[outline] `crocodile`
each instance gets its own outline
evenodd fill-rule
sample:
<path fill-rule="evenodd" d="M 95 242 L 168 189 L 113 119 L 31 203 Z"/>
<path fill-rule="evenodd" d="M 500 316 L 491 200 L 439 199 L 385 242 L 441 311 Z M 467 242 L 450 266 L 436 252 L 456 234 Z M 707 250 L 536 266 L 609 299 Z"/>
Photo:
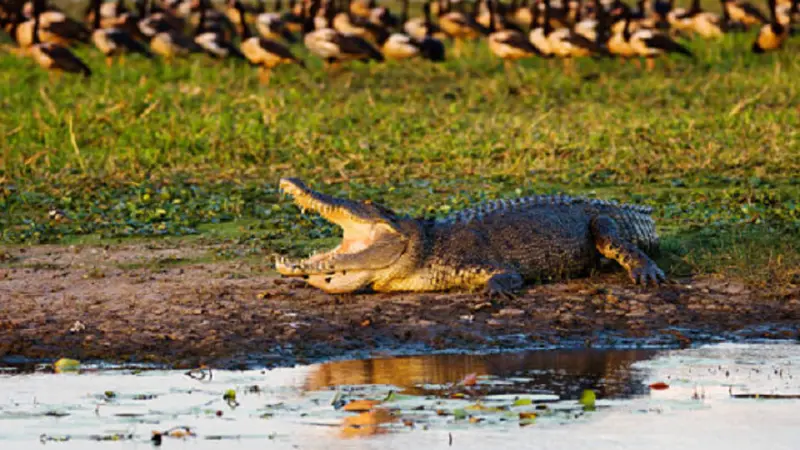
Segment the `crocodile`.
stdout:
<path fill-rule="evenodd" d="M 512 296 L 528 282 L 541 282 L 587 275 L 604 260 L 613 260 L 626 269 L 633 283 L 658 285 L 665 280 L 664 272 L 648 257 L 658 251 L 659 243 L 650 207 L 562 195 L 533 196 L 490 201 L 439 219 L 418 218 L 402 215 L 369 200 L 359 201 L 334 197 L 311 189 L 298 178 L 282 178 L 279 183 L 280 192 L 290 195 L 303 212 L 310 210 L 343 229 L 342 241 L 335 249 L 299 260 L 279 256 L 275 264 L 277 272 L 288 277 L 301 277 L 309 284 L 330 293 L 346 293 L 370 289 L 376 292 L 407 291 L 480 290 L 491 296 Z"/>

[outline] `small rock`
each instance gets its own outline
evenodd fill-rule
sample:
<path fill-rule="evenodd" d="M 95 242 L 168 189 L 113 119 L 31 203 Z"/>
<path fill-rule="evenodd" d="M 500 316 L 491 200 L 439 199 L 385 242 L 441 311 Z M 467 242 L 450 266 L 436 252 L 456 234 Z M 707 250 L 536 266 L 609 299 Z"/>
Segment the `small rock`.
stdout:
<path fill-rule="evenodd" d="M 511 308 L 503 308 L 495 314 L 495 316 L 500 317 L 517 317 L 525 314 L 525 311 L 521 309 Z"/>
<path fill-rule="evenodd" d="M 474 312 L 476 312 L 486 308 L 490 308 L 492 307 L 492 303 L 488 302 L 485 302 L 472 306 L 471 309 Z"/>
<path fill-rule="evenodd" d="M 648 312 L 646 308 L 635 308 L 626 314 L 626 317 L 641 317 L 645 316 Z"/>
<path fill-rule="evenodd" d="M 72 333 L 76 333 L 84 331 L 87 327 L 81 322 L 76 320 L 72 326 L 69 330 Z"/>
<path fill-rule="evenodd" d="M 561 314 L 558 318 L 558 322 L 564 325 L 566 325 L 571 324 L 574 320 L 574 315 L 570 313 L 563 313 L 565 314 Z"/>
<path fill-rule="evenodd" d="M 734 295 L 742 293 L 746 290 L 746 288 L 743 284 L 739 283 L 731 283 L 722 290 L 725 293 L 729 294 Z"/>

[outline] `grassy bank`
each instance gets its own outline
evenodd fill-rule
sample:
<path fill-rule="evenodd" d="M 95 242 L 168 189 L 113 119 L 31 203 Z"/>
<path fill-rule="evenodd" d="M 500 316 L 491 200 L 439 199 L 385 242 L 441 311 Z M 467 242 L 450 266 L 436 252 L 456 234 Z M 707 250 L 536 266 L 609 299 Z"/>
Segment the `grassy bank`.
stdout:
<path fill-rule="evenodd" d="M 796 38 L 781 53 L 757 57 L 747 52 L 753 34 L 729 36 L 720 42 L 690 41 L 698 60 L 665 59 L 653 74 L 610 60 L 580 60 L 574 75 L 565 75 L 557 61 L 533 60 L 522 63 L 518 95 L 509 93 L 510 82 L 483 44 L 469 50 L 469 56 L 437 66 L 420 62 L 365 66 L 357 64 L 329 78 L 300 45 L 292 49 L 310 64 L 307 72 L 292 66 L 275 71 L 270 87 L 260 87 L 252 67 L 198 57 L 168 65 L 131 58 L 109 70 L 93 49 L 76 50 L 96 71 L 90 81 L 69 77 L 51 80 L 30 61 L 0 52 L 0 227 L 4 244 L 85 242 L 134 237 L 177 236 L 236 242 L 257 256 L 281 252 L 304 253 L 336 232 L 315 218 L 298 218 L 297 209 L 279 200 L 275 188 L 280 176 L 300 176 L 328 192 L 376 200 L 413 214 L 440 215 L 483 199 L 539 192 L 568 192 L 654 205 L 666 252 L 661 261 L 675 274 L 715 273 L 762 284 L 798 282 L 800 234 L 800 43 Z M 48 212 L 62 210 L 68 220 L 50 220 Z"/>

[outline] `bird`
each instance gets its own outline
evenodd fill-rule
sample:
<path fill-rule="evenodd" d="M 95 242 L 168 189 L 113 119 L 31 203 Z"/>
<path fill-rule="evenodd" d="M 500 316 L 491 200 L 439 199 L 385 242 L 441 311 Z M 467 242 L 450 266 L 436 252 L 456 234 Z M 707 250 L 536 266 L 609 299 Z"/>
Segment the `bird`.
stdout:
<path fill-rule="evenodd" d="M 435 28 L 431 18 L 431 4 L 430 0 L 428 0 L 423 4 L 424 24 L 425 32 L 424 36 L 420 41 L 417 37 L 417 42 L 420 49 L 420 53 L 423 58 L 435 62 L 441 62 L 445 60 L 446 52 L 443 42 L 438 38 L 433 36 Z"/>
<path fill-rule="evenodd" d="M 545 34 L 549 45 L 549 54 L 562 58 L 564 62 L 564 70 L 567 72 L 572 72 L 572 62 L 574 57 L 584 57 L 601 54 L 607 54 L 607 51 L 598 44 L 595 35 L 595 40 L 591 40 L 581 34 L 574 31 L 573 27 L 562 27 Z M 545 16 L 549 18 L 548 10 L 552 10 L 550 4 L 550 0 L 545 0 Z"/>
<path fill-rule="evenodd" d="M 379 7 L 372 4 L 370 10 L 369 16 L 367 18 L 371 23 L 388 28 L 396 27 L 400 22 L 399 18 L 394 14 L 393 14 L 389 8 L 383 6 Z"/>
<path fill-rule="evenodd" d="M 631 17 L 627 16 L 623 20 L 624 24 L 622 30 L 615 30 L 609 37 L 607 44 L 608 51 L 613 55 L 620 57 L 623 62 L 629 59 L 637 56 L 637 52 L 633 48 L 630 42 L 631 32 L 630 27 L 631 21 Z M 638 60 L 635 60 L 637 65 L 639 64 Z"/>
<path fill-rule="evenodd" d="M 373 23 L 369 19 L 354 14 L 350 12 L 350 7 L 335 14 L 331 23 L 333 29 L 347 35 L 357 36 L 367 40 L 374 44 L 380 45 L 389 38 L 390 33 L 384 26 Z M 351 0 L 347 2 L 352 5 Z"/>
<path fill-rule="evenodd" d="M 541 56 L 546 57 L 553 57 L 553 51 L 552 46 L 548 38 L 553 29 L 550 19 L 551 7 L 549 0 L 544 0 L 544 12 L 542 20 L 539 19 L 540 10 L 534 1 L 530 7 L 531 10 L 533 27 L 529 32 L 528 38 L 531 43 L 538 51 Z"/>
<path fill-rule="evenodd" d="M 512 62 L 518 60 L 535 56 L 540 53 L 524 34 L 514 29 L 497 29 L 496 18 L 495 0 L 488 0 L 487 4 L 489 12 L 489 33 L 487 37 L 488 45 L 490 52 L 503 61 L 504 69 L 507 79 L 513 68 Z"/>
<path fill-rule="evenodd" d="M 160 11 L 153 12 L 153 5 L 151 0 L 149 11 L 146 6 L 141 12 L 142 17 L 138 23 L 138 30 L 149 40 L 150 48 L 152 52 L 159 55 L 169 61 L 177 57 L 183 57 L 187 56 L 191 53 L 198 53 L 204 51 L 192 39 L 183 34 L 180 28 L 176 28 L 178 25 L 166 12 Z"/>
<path fill-rule="evenodd" d="M 304 22 L 303 11 L 304 7 L 302 3 L 295 0 L 289 0 L 288 4 L 289 10 L 281 15 L 281 18 L 288 30 L 293 33 L 298 33 L 303 31 L 303 26 Z"/>
<path fill-rule="evenodd" d="M 693 8 L 688 9 L 682 8 L 674 8 L 672 7 L 674 0 L 670 0 L 670 9 L 667 15 L 667 20 L 671 28 L 680 32 L 691 33 L 693 28 L 693 21 L 692 17 L 694 13 Z M 693 2 L 693 7 L 695 6 Z"/>
<path fill-rule="evenodd" d="M 573 27 L 573 31 L 591 41 L 596 41 L 598 37 L 598 31 L 599 21 L 595 18 L 588 17 L 582 19 L 579 12 L 578 18 Z M 602 7 L 599 9 L 603 9 Z"/>
<path fill-rule="evenodd" d="M 70 46 L 77 42 L 88 43 L 90 40 L 90 32 L 83 24 L 67 16 L 59 10 L 50 8 L 43 2 L 40 8 L 36 40 L 41 43 L 51 43 L 58 44 L 62 46 Z M 32 45 L 34 40 L 33 31 L 33 17 L 18 24 L 16 29 L 14 38 L 20 47 L 26 47 Z M 35 9 L 35 3 L 29 3 Z M 22 12 L 22 16 L 26 16 L 26 12 Z"/>
<path fill-rule="evenodd" d="M 105 28 L 111 28 L 119 25 L 119 19 L 127 14 L 128 10 L 123 0 L 117 0 L 112 2 L 101 2 L 100 11 L 100 27 Z M 94 24 L 95 22 L 96 10 L 93 0 L 88 3 L 84 16 L 85 16 L 85 23 Z"/>
<path fill-rule="evenodd" d="M 512 0 L 512 1 L 507 10 L 505 16 L 507 21 L 513 24 L 520 29 L 525 28 L 529 28 L 533 26 L 533 15 L 530 8 L 525 4 L 531 0 L 526 0 L 526 3 L 520 3 L 518 0 Z"/>
<path fill-rule="evenodd" d="M 275 2 L 275 10 L 272 12 L 263 12 L 258 15 L 255 20 L 256 28 L 261 37 L 274 40 L 282 39 L 289 43 L 293 43 L 297 42 L 297 38 L 291 32 L 284 21 L 280 13 L 280 0 Z"/>
<path fill-rule="evenodd" d="M 387 37 L 387 38 L 380 46 L 380 51 L 386 59 L 395 60 L 400 60 L 413 58 L 420 55 L 420 49 L 416 41 L 409 35 L 402 33 L 393 33 Z"/>
<path fill-rule="evenodd" d="M 442 32 L 440 28 L 430 20 L 430 15 L 432 11 L 431 0 L 426 0 L 423 6 L 423 12 L 427 9 L 428 19 L 424 15 L 421 17 L 408 18 L 409 0 L 403 0 L 403 8 L 400 21 L 404 32 L 410 36 L 418 40 L 424 39 L 426 35 L 436 38 L 440 40 L 445 38 L 446 34 Z M 428 32 L 430 27 L 430 34 Z"/>
<path fill-rule="evenodd" d="M 149 38 L 158 33 L 163 32 L 171 31 L 182 34 L 185 27 L 185 20 L 176 16 L 170 12 L 157 6 L 154 0 L 142 0 L 140 8 L 139 23 L 138 21 L 137 26 L 141 33 Z"/>
<path fill-rule="evenodd" d="M 691 51 L 665 34 L 655 30 L 649 29 L 639 29 L 632 33 L 628 41 L 638 56 L 645 58 L 648 71 L 652 71 L 655 67 L 655 58 L 661 55 L 669 53 L 677 53 L 690 58 L 694 57 Z"/>
<path fill-rule="evenodd" d="M 249 12 L 247 7 L 239 0 L 229 0 L 225 9 L 225 14 L 229 20 L 235 27 L 239 27 L 247 22 L 246 12 L 257 13 L 263 8 L 259 6 L 253 7 L 251 6 Z"/>
<path fill-rule="evenodd" d="M 699 35 L 704 38 L 717 38 L 722 36 L 727 29 L 722 19 L 718 14 L 703 10 L 701 6 L 700 0 L 692 0 L 689 10 L 679 9 L 673 10 L 669 17 L 674 28 L 687 33 Z"/>
<path fill-rule="evenodd" d="M 771 21 L 755 6 L 749 2 L 738 0 L 721 0 L 723 9 L 726 13 L 730 21 L 735 24 L 740 24 L 745 30 L 751 26 L 767 24 Z"/>
<path fill-rule="evenodd" d="M 52 42 L 41 42 L 39 36 L 40 17 L 44 6 L 44 0 L 34 0 L 34 4 L 32 36 L 32 42 L 29 48 L 30 55 L 40 66 L 50 71 L 57 73 L 65 72 L 81 74 L 86 78 L 90 77 L 92 73 L 91 69 L 79 58 L 72 53 L 68 48 L 60 44 Z"/>
<path fill-rule="evenodd" d="M 248 25 L 244 22 L 241 22 L 240 29 L 242 41 L 240 46 L 242 54 L 251 64 L 259 67 L 259 80 L 262 85 L 268 84 L 270 80 L 272 70 L 279 65 L 288 64 L 296 64 L 304 68 L 305 64 L 299 59 L 284 45 L 279 42 L 269 39 L 261 37 L 251 36 Z M 236 7 L 240 8 L 240 12 L 244 18 L 244 11 L 240 2 Z"/>
<path fill-rule="evenodd" d="M 195 32 L 194 41 L 206 54 L 215 58 L 224 58 L 245 59 L 244 55 L 233 43 L 226 39 L 223 33 L 208 30 L 205 28 L 206 22 L 207 12 L 209 8 L 209 0 L 199 0 L 199 9 L 200 19 Z M 246 28 L 247 24 L 242 24 L 240 25 Z"/>
<path fill-rule="evenodd" d="M 397 60 L 413 58 L 418 56 L 431 61 L 438 62 L 443 61 L 445 57 L 445 47 L 441 41 L 431 36 L 433 28 L 430 24 L 430 4 L 428 0 L 423 6 L 425 16 L 422 28 L 425 34 L 419 39 L 404 33 L 392 33 L 381 45 L 381 53 L 388 59 L 393 59 Z"/>
<path fill-rule="evenodd" d="M 139 54 L 149 59 L 153 57 L 152 53 L 141 43 L 132 37 L 126 30 L 115 27 L 102 28 L 101 25 L 102 16 L 101 7 L 102 0 L 92 0 L 91 4 L 92 8 L 93 30 L 91 39 L 95 46 L 103 53 L 106 58 L 106 64 L 110 67 L 113 63 L 113 57 L 127 53 L 134 53 Z"/>
<path fill-rule="evenodd" d="M 788 38 L 789 34 L 789 16 L 782 20 L 778 16 L 776 10 L 776 0 L 768 0 L 770 15 L 769 23 L 765 24 L 760 28 L 757 36 L 751 47 L 751 51 L 757 54 L 761 54 L 774 51 L 780 49 Z"/>
<path fill-rule="evenodd" d="M 319 6 L 319 0 L 312 0 L 304 28 L 305 34 L 303 41 L 310 52 L 325 60 L 326 66 L 335 66 L 345 61 L 357 60 L 365 62 L 370 61 L 383 62 L 384 58 L 381 52 L 363 38 L 342 33 L 332 28 L 333 15 L 336 11 L 331 8 L 326 8 L 326 19 L 327 27 L 314 30 L 314 17 Z"/>
<path fill-rule="evenodd" d="M 697 14 L 692 18 L 692 30 L 698 35 L 704 38 L 720 38 L 727 32 L 728 28 L 727 12 L 723 12 L 723 16 L 721 17 L 717 14 L 708 11 L 704 11 Z"/>
<path fill-rule="evenodd" d="M 452 11 L 452 0 L 444 0 L 444 7 L 440 9 L 438 18 L 439 26 L 450 38 L 454 40 L 454 52 L 457 56 L 461 56 L 463 40 L 470 39 L 476 39 L 488 34 L 488 29 L 478 23 L 473 16 L 460 11 Z"/>
<path fill-rule="evenodd" d="M 358 0 L 353 2 L 348 2 L 347 12 L 355 16 L 365 18 L 369 18 L 371 10 L 373 6 L 372 0 Z"/>

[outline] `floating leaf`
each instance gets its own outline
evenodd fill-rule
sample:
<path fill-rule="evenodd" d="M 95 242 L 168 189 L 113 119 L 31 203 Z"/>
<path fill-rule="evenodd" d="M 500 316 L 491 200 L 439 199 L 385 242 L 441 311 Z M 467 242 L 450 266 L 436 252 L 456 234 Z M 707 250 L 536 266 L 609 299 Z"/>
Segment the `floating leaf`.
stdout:
<path fill-rule="evenodd" d="M 375 400 L 370 400 L 363 399 L 359 400 L 354 400 L 348 403 L 343 407 L 344 411 L 355 412 L 360 412 L 369 411 L 373 409 L 377 405 L 381 403 L 381 401 Z"/>
<path fill-rule="evenodd" d="M 62 358 L 54 363 L 53 367 L 55 372 L 58 373 L 79 372 L 80 368 L 80 361 L 66 358 Z"/>
<path fill-rule="evenodd" d="M 519 415 L 519 422 L 520 426 L 525 426 L 530 425 L 534 423 L 537 416 L 537 414 L 532 412 L 520 412 Z"/>
<path fill-rule="evenodd" d="M 656 382 L 649 385 L 650 389 L 655 390 L 665 390 L 669 388 L 669 385 L 663 382 Z"/>
<path fill-rule="evenodd" d="M 231 408 L 234 408 L 239 405 L 238 401 L 236 399 L 236 391 L 233 389 L 229 389 L 224 392 L 223 398 Z"/>
<path fill-rule="evenodd" d="M 595 408 L 596 400 L 596 395 L 594 391 L 589 389 L 587 389 L 582 392 L 579 402 L 582 406 L 583 405 L 585 410 L 592 410 Z"/>
<path fill-rule="evenodd" d="M 495 412 L 499 412 L 504 409 L 500 407 L 493 407 L 487 406 L 479 402 L 474 404 L 466 406 L 464 409 L 468 411 L 476 411 Z"/>
<path fill-rule="evenodd" d="M 475 386 L 477 383 L 477 375 L 476 373 L 473 373 L 466 375 L 462 381 L 460 383 L 461 385 L 466 386 Z"/>

